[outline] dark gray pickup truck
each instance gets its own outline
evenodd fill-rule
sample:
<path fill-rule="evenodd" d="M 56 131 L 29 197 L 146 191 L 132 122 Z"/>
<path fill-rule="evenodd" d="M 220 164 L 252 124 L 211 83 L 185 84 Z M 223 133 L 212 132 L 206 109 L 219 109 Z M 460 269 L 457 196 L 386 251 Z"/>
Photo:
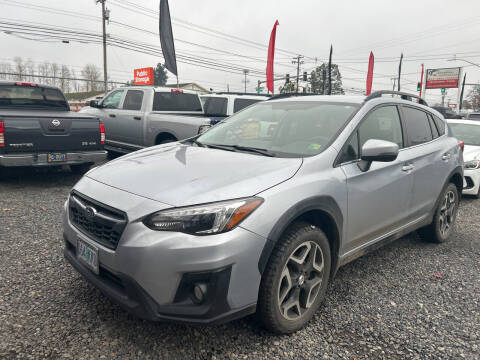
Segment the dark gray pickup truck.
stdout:
<path fill-rule="evenodd" d="M 84 172 L 95 162 L 103 161 L 108 153 L 104 150 L 105 136 L 105 128 L 97 117 L 71 112 L 67 102 L 61 90 L 55 87 L 22 82 L 0 81 L 0 173 L 6 171 L 5 167 L 20 166 L 41 166 L 70 165 L 73 172 Z"/>

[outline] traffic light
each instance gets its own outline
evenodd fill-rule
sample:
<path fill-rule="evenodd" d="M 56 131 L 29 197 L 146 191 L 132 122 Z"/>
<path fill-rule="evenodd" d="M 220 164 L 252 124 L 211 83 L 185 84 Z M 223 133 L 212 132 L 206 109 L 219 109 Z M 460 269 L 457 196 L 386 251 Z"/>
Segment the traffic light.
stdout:
<path fill-rule="evenodd" d="M 445 88 L 441 88 L 442 95 L 444 92 L 445 94 Z"/>
<path fill-rule="evenodd" d="M 417 91 L 420 91 L 421 89 L 421 84 L 419 81 L 417 84 Z"/>
<path fill-rule="evenodd" d="M 307 76 L 308 76 L 307 72 L 303 72 L 303 81 L 307 81 Z"/>
<path fill-rule="evenodd" d="M 290 81 L 290 76 L 287 72 L 285 79 L 286 83 L 289 83 Z"/>

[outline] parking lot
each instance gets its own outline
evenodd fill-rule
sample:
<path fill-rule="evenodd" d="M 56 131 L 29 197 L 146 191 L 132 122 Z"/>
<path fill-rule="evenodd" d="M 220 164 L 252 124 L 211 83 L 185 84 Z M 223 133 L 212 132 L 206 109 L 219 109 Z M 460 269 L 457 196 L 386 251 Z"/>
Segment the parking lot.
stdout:
<path fill-rule="evenodd" d="M 458 216 L 456 233 L 449 242 L 439 245 L 424 243 L 414 233 L 388 246 L 344 266 L 330 285 L 325 303 L 305 329 L 288 336 L 274 336 L 261 329 L 253 316 L 227 324 L 208 327 L 192 327 L 184 325 L 144 322 L 126 313 L 81 278 L 63 258 L 63 246 L 61 217 L 63 204 L 70 189 L 79 178 L 67 170 L 38 172 L 30 168 L 5 176 L 0 182 L 0 333 L 0 358 L 196 358 L 200 359 L 227 358 L 399 358 L 477 358 L 480 351 L 480 240 L 478 234 L 480 219 L 480 200 L 464 198 Z"/>

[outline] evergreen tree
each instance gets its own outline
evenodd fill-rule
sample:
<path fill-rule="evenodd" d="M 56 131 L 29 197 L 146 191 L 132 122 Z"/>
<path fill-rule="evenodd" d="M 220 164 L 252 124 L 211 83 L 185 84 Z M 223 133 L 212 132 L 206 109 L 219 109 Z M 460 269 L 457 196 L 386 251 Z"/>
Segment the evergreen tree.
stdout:
<path fill-rule="evenodd" d="M 154 86 L 162 86 L 166 85 L 168 77 L 167 72 L 165 66 L 160 63 L 157 63 L 156 67 L 154 69 Z"/>
<path fill-rule="evenodd" d="M 325 68 L 326 73 L 325 84 L 325 94 L 328 94 L 328 63 L 324 63 L 311 72 L 311 90 L 313 93 L 322 94 L 323 88 L 323 83 L 322 72 Z M 342 83 L 341 74 L 337 64 L 332 64 L 332 76 L 331 74 L 332 82 L 332 95 L 341 94 L 345 94 Z"/>

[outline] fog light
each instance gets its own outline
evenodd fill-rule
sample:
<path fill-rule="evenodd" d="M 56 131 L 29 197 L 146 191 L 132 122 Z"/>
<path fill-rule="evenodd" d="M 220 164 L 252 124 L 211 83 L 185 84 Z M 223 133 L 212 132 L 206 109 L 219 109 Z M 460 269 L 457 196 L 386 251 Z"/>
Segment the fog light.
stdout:
<path fill-rule="evenodd" d="M 193 298 L 196 303 L 202 303 L 205 299 L 207 292 L 207 287 L 205 284 L 201 283 L 197 284 L 196 283 L 193 289 Z"/>

